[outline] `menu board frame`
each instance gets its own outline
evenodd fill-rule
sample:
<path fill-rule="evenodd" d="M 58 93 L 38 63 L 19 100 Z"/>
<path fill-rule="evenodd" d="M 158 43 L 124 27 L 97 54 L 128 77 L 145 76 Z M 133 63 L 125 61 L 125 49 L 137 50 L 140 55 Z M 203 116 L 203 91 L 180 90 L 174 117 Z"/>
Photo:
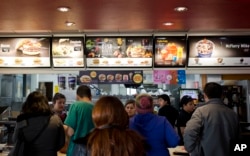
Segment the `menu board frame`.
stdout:
<path fill-rule="evenodd" d="M 51 68 L 52 64 L 51 59 L 51 36 L 9 36 L 11 37 L 5 36 L 7 37 L 0 37 L 0 68 Z"/>
<path fill-rule="evenodd" d="M 187 67 L 190 68 L 216 68 L 220 67 L 224 68 L 235 67 L 249 67 L 250 65 L 250 36 L 248 35 L 198 35 L 200 36 L 193 35 L 195 36 L 192 35 L 188 36 L 188 48 Z M 204 46 L 203 49 L 197 49 L 202 47 L 201 44 L 207 44 L 207 46 Z M 198 51 L 200 50 L 201 52 Z M 213 51 L 211 52 L 208 51 Z"/>
<path fill-rule="evenodd" d="M 51 38 L 51 57 L 53 68 L 85 68 L 85 64 L 84 47 L 84 36 L 56 36 Z"/>
<path fill-rule="evenodd" d="M 152 68 L 153 66 L 153 36 L 144 35 L 142 36 L 119 36 L 115 35 L 113 36 L 85 36 L 85 47 L 84 45 L 85 50 L 86 64 L 86 68 Z M 138 44 L 138 40 L 146 40 L 146 44 L 149 44 L 146 46 L 141 46 L 137 44 L 131 48 L 135 48 L 135 46 L 138 46 L 139 52 L 142 48 L 145 52 L 143 56 L 139 54 L 138 56 L 132 52 L 132 53 L 129 57 L 128 52 L 128 48 L 129 50 L 128 42 L 132 40 L 134 39 Z M 92 52 L 91 48 L 93 49 L 97 47 L 93 46 L 92 48 L 91 45 L 93 44 L 97 44 L 99 43 L 94 40 L 101 39 L 101 41 L 99 42 L 105 42 L 106 39 L 108 43 L 109 42 L 112 42 L 113 46 L 112 47 L 108 45 L 105 47 L 106 45 L 100 43 L 100 45 L 96 48 L 103 53 L 102 49 L 100 48 L 106 48 L 110 47 L 109 52 L 104 52 L 106 54 L 103 56 L 97 51 L 96 53 L 96 49 Z M 147 47 L 145 51 L 144 47 Z M 147 49 L 148 47 L 149 49 L 148 51 Z"/>
<path fill-rule="evenodd" d="M 154 62 L 153 60 L 154 67 L 159 68 L 181 68 L 186 67 L 187 61 L 187 36 L 185 35 L 174 36 L 170 35 L 172 36 L 155 36 L 154 39 Z"/>

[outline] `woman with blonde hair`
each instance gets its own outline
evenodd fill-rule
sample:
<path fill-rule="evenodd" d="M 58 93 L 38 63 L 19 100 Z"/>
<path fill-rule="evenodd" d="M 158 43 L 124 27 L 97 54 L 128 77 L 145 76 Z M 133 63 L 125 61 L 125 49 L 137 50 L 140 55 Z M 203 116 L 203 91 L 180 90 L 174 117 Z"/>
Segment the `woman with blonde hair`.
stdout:
<path fill-rule="evenodd" d="M 96 103 L 94 107 L 92 112 L 92 116 L 95 127 L 95 129 L 89 134 L 88 138 L 87 147 L 90 152 L 90 156 L 118 156 L 116 155 L 123 156 L 144 156 L 145 154 L 144 143 L 144 139 L 136 132 L 128 128 L 129 122 L 129 118 L 127 112 L 126 112 L 122 103 L 117 97 L 111 96 L 102 96 Z"/>

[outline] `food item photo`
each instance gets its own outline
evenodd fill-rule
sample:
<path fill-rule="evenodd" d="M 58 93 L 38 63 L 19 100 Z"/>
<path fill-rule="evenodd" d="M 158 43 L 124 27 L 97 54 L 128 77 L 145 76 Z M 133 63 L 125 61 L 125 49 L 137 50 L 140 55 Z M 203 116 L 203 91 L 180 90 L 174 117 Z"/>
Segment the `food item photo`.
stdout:
<path fill-rule="evenodd" d="M 80 77 L 80 81 L 83 83 L 88 83 L 92 81 L 91 77 L 87 75 L 84 75 Z"/>
<path fill-rule="evenodd" d="M 23 54 L 30 55 L 36 55 L 40 54 L 41 50 L 41 43 L 38 42 L 38 41 L 30 39 L 23 39 L 25 40 L 20 40 L 16 45 L 16 50 L 18 51 L 22 51 Z"/>
<path fill-rule="evenodd" d="M 215 46 L 213 42 L 209 40 L 205 39 L 198 41 L 196 45 L 196 49 L 198 54 L 198 57 L 211 57 L 212 54 L 215 48 Z"/>

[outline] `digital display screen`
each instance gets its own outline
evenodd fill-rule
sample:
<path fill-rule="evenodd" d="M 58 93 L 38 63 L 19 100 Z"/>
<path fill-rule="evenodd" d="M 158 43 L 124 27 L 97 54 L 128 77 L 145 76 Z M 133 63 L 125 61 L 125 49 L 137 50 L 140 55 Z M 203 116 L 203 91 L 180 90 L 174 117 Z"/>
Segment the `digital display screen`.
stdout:
<path fill-rule="evenodd" d="M 180 89 L 180 101 L 182 97 L 186 95 L 191 96 L 194 100 L 198 100 L 199 94 L 199 90 L 197 89 Z"/>
<path fill-rule="evenodd" d="M 153 49 L 153 39 L 154 38 L 145 36 L 146 37 L 86 37 L 85 48 L 85 52 L 87 64 L 87 67 L 152 67 Z"/>
<path fill-rule="evenodd" d="M 83 41 L 83 37 L 55 37 L 53 38 L 52 39 L 52 54 L 53 66 L 56 67 L 84 67 L 84 54 Z"/>
<path fill-rule="evenodd" d="M 50 56 L 50 42 L 51 42 L 49 37 L 30 37 L 24 38 L 20 37 L 18 38 L 0 38 L 0 67 L 23 67 L 21 68 L 30 67 L 51 67 Z"/>
<path fill-rule="evenodd" d="M 189 44 L 189 48 L 188 67 L 228 67 L 232 66 L 249 67 L 250 65 L 250 36 L 189 36 L 188 38 Z"/>
<path fill-rule="evenodd" d="M 184 67 L 186 64 L 186 55 L 187 51 L 186 44 L 186 36 L 169 36 L 167 37 L 155 37 L 155 41 L 154 58 L 154 67 Z"/>

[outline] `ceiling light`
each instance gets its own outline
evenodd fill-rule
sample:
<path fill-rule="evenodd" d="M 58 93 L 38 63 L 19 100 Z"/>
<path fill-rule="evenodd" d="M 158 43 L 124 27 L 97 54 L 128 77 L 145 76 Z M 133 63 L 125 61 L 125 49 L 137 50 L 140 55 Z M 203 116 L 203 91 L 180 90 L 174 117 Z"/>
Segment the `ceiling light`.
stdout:
<path fill-rule="evenodd" d="M 183 12 L 188 10 L 188 8 L 186 7 L 177 7 L 173 9 L 178 12 Z"/>
<path fill-rule="evenodd" d="M 76 23 L 72 22 L 67 21 L 65 22 L 66 26 L 71 27 L 69 26 L 74 26 L 75 24 Z"/>
<path fill-rule="evenodd" d="M 67 12 L 71 9 L 68 7 L 58 7 L 57 10 L 61 12 Z"/>
<path fill-rule="evenodd" d="M 165 22 L 167 23 L 163 23 L 163 25 L 168 26 L 172 26 L 174 24 L 171 22 Z"/>

